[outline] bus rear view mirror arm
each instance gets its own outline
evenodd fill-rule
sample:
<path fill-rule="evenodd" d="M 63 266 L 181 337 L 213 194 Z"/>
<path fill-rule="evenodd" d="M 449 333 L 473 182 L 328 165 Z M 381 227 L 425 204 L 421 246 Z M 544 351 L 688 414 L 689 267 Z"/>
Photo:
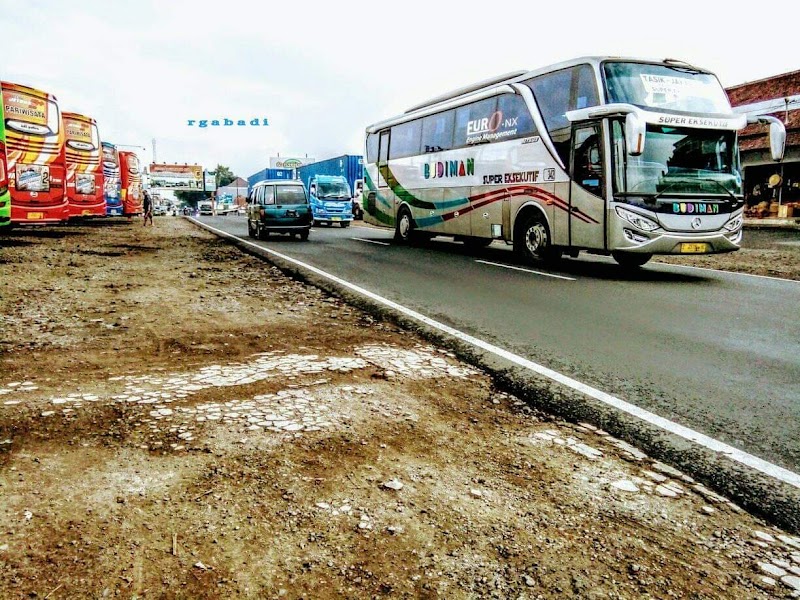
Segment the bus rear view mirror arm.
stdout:
<path fill-rule="evenodd" d="M 646 127 L 646 118 L 642 111 L 634 105 L 623 103 L 606 104 L 567 112 L 566 117 L 571 123 L 608 117 L 625 116 L 625 137 L 628 156 L 640 156 L 644 151 Z"/>
<path fill-rule="evenodd" d="M 783 122 L 775 117 L 767 115 L 748 115 L 747 121 L 751 124 L 759 123 L 762 124 L 769 124 L 770 147 L 772 158 L 775 162 L 779 162 L 783 160 L 785 148 L 786 132 Z"/>

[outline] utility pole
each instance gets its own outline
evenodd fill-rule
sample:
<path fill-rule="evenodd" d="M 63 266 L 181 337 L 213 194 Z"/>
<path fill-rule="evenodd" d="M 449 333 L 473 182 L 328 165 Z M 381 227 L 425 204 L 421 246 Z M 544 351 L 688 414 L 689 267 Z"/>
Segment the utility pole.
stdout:
<path fill-rule="evenodd" d="M 152 137 L 152 145 L 153 159 L 153 163 L 157 163 L 156 144 L 156 139 Z"/>

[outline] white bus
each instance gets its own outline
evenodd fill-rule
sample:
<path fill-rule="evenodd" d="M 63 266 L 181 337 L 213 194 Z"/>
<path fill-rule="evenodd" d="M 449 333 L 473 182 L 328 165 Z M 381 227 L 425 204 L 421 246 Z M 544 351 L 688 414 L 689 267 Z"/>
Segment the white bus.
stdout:
<path fill-rule="evenodd" d="M 733 114 L 725 91 L 714 74 L 677 60 L 652 61 L 590 56 L 534 71 L 519 71 L 474 84 L 419 104 L 401 115 L 366 128 L 364 221 L 393 228 L 400 243 L 443 234 L 479 247 L 503 239 L 528 261 L 578 255 L 580 251 L 610 255 L 623 266 L 641 266 L 654 254 L 696 254 L 730 252 L 740 247 L 744 200 L 736 132 L 747 125 L 747 116 Z M 786 132 L 781 122 L 771 117 L 754 117 L 769 125 L 773 160 L 782 160 Z"/>

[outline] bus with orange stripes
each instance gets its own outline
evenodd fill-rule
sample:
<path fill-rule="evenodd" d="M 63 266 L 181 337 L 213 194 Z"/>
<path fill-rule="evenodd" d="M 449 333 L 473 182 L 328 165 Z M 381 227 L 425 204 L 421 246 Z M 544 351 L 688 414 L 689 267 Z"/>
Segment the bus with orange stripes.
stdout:
<path fill-rule="evenodd" d="M 69 217 L 69 209 L 66 196 L 65 136 L 57 100 L 54 95 L 26 86 L 2 81 L 0 85 L 3 97 L 3 118 L 6 135 L 6 150 L 8 186 L 11 197 L 11 224 L 40 224 L 65 222 Z"/>
<path fill-rule="evenodd" d="M 140 165 L 138 157 L 134 152 L 126 151 L 118 151 L 120 170 L 120 196 L 122 200 L 123 210 L 123 215 L 128 216 L 134 216 L 142 213 L 143 192 L 142 187 L 140 169 Z"/>
<path fill-rule="evenodd" d="M 66 188 L 70 218 L 100 216 L 106 216 L 103 182 L 101 144 L 95 119 L 78 113 L 62 112 L 62 121 L 65 134 L 65 151 L 67 175 Z"/>

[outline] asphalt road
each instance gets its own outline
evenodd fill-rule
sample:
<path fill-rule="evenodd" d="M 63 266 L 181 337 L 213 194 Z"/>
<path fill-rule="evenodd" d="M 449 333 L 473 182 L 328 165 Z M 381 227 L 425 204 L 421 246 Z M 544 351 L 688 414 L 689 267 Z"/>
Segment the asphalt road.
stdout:
<path fill-rule="evenodd" d="M 590 257 L 564 261 L 555 268 L 521 264 L 506 246 L 496 243 L 484 250 L 472 251 L 446 238 L 437 238 L 422 247 L 402 247 L 392 243 L 392 231 L 358 226 L 347 228 L 314 228 L 307 243 L 282 235 L 258 243 L 307 263 L 442 322 L 790 470 L 800 473 L 800 283 L 651 263 L 637 273 L 623 273 L 610 258 Z M 203 217 L 201 221 L 248 240 L 245 217 Z"/>

